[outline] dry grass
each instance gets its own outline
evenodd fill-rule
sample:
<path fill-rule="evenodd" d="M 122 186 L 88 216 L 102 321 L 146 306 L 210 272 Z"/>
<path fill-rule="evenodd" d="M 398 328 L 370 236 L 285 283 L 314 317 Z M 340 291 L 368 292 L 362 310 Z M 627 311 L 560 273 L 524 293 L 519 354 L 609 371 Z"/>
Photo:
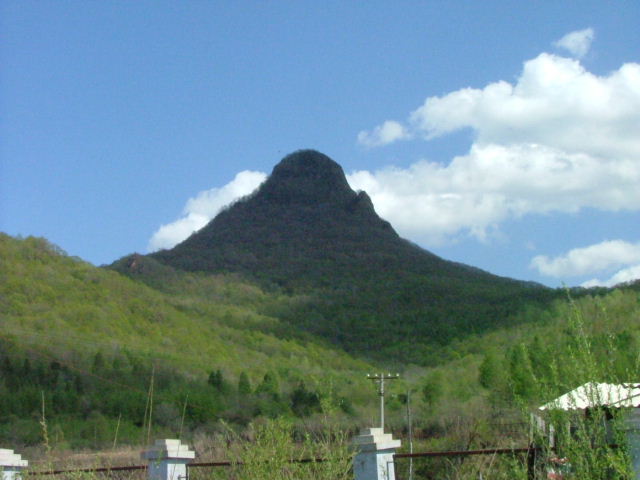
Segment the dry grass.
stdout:
<path fill-rule="evenodd" d="M 35 471 L 54 470 L 64 470 L 121 466 L 138 465 L 144 464 L 140 457 L 143 448 L 129 447 L 120 447 L 115 450 L 97 452 L 93 451 L 80 451 L 60 450 L 54 449 L 49 454 L 41 448 L 26 449 L 22 456 L 29 460 L 30 469 Z"/>

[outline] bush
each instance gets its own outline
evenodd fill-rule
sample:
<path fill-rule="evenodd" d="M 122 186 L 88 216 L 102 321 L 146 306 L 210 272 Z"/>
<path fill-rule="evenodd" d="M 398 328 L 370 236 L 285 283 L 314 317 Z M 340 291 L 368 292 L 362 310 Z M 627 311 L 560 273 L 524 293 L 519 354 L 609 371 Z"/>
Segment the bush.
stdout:
<path fill-rule="evenodd" d="M 231 477 L 240 480 L 271 480 L 275 478 L 286 480 L 351 480 L 352 476 L 351 469 L 353 453 L 344 433 L 327 425 L 324 431 L 315 435 L 305 434 L 303 438 L 297 439 L 291 422 L 281 418 L 274 420 L 268 420 L 250 425 L 250 439 L 242 438 L 234 434 L 237 443 L 232 452 L 233 470 Z"/>

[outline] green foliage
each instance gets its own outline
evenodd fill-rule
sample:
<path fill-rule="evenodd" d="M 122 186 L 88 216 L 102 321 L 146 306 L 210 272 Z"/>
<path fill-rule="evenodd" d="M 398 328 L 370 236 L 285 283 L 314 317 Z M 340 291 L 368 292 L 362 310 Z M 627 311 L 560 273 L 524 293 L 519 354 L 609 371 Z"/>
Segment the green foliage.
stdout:
<path fill-rule="evenodd" d="M 511 389 L 516 396 L 528 401 L 532 399 L 538 393 L 536 387 L 535 377 L 528 352 L 526 348 L 523 344 L 519 344 L 511 348 L 509 355 L 509 376 L 511 383 Z"/>
<path fill-rule="evenodd" d="M 50 430 L 60 434 L 51 438 L 55 448 L 67 445 L 92 447 L 113 442 L 115 426 L 120 418 L 119 443 L 138 443 L 144 436 L 145 408 L 153 364 L 155 368 L 152 428 L 155 435 L 175 436 L 181 427 L 184 408 L 184 431 L 217 429 L 220 418 L 244 426 L 257 416 L 293 416 L 292 405 L 300 405 L 300 397 L 291 398 L 301 377 L 330 373 L 345 394 L 370 366 L 309 337 L 278 338 L 275 333 L 283 329 L 279 320 L 260 312 L 278 303 L 292 301 L 287 297 L 275 297 L 232 277 L 172 273 L 160 267 L 164 282 L 162 292 L 109 270 L 99 269 L 66 255 L 45 240 L 33 238 L 19 240 L 0 233 L 0 313 L 3 325 L 0 341 L 0 440 L 11 437 L 15 446 L 41 443 L 38 421 L 43 391 Z M 257 393 L 253 392 L 248 378 L 264 378 Z M 313 415 L 314 409 L 301 408 L 294 415 Z M 83 422 L 93 426 L 79 429 Z"/>
<path fill-rule="evenodd" d="M 276 376 L 273 372 L 267 372 L 264 376 L 262 381 L 256 388 L 255 393 L 258 395 L 263 395 L 271 398 L 274 400 L 278 400 L 280 397 L 280 392 L 279 383 Z"/>
<path fill-rule="evenodd" d="M 233 454 L 234 464 L 231 475 L 239 480 L 270 480 L 274 478 L 298 480 L 346 480 L 352 478 L 351 468 L 353 453 L 348 440 L 342 431 L 336 430 L 329 425 L 314 435 L 306 434 L 302 439 L 296 440 L 293 426 L 288 420 L 278 419 L 250 426 L 254 437 L 248 442 L 236 436 L 236 448 Z"/>
<path fill-rule="evenodd" d="M 115 263 L 112 268 L 156 286 L 173 282 L 178 275 L 169 266 L 179 270 L 212 274 L 234 272 L 276 294 L 294 294 L 294 302 L 272 302 L 264 312 L 281 320 L 279 335 L 300 337 L 310 333 L 356 355 L 382 360 L 433 366 L 441 360 L 432 354 L 433 350 L 455 340 L 510 324 L 511 317 L 530 305 L 545 305 L 559 293 L 539 285 L 498 277 L 471 267 L 444 260 L 399 237 L 389 223 L 378 217 L 368 196 L 351 190 L 339 165 L 319 152 L 305 150 L 288 155 L 274 169 L 273 173 L 254 194 L 233 204 L 202 229 L 172 249 L 154 253 L 148 257 L 130 256 Z"/>
<path fill-rule="evenodd" d="M 629 381 L 629 374 L 637 375 L 639 364 L 636 356 L 620 376 L 619 359 L 627 357 L 628 352 L 619 352 L 615 343 L 608 334 L 603 338 L 588 331 L 583 309 L 572 301 L 568 312 L 566 338 L 561 358 L 546 357 L 548 368 L 539 370 L 537 378 L 531 378 L 530 390 L 515 393 L 524 402 L 530 402 L 532 398 L 544 398 L 553 401 L 561 388 L 564 394 L 576 387 L 585 388 L 587 402 L 595 406 L 582 409 L 570 404 L 567 408 L 559 408 L 551 402 L 545 412 L 536 411 L 536 415 L 541 417 L 550 425 L 554 425 L 554 434 L 551 438 L 540 431 L 536 442 L 550 449 L 554 447 L 553 454 L 549 449 L 549 454 L 567 464 L 572 478 L 585 480 L 597 478 L 631 478 L 630 462 L 625 448 L 624 425 L 627 408 L 596 406 L 607 402 L 608 398 L 602 398 L 593 385 L 604 383 L 619 385 Z M 543 358 L 539 339 L 534 338 L 529 350 L 522 347 L 522 355 L 534 360 L 529 363 L 540 365 Z M 611 448 L 611 444 L 620 445 L 624 448 Z M 601 351 L 598 345 L 601 341 L 604 347 Z"/>
<path fill-rule="evenodd" d="M 497 352 L 493 349 L 489 349 L 485 354 L 482 362 L 479 367 L 479 382 L 481 386 L 487 389 L 495 389 L 500 385 L 502 376 L 502 366 L 500 363 Z"/>
<path fill-rule="evenodd" d="M 239 395 L 244 396 L 252 393 L 251 384 L 247 373 L 243 370 L 240 374 L 238 381 L 238 386 L 237 390 Z"/>
<path fill-rule="evenodd" d="M 443 393 L 442 389 L 442 385 L 444 380 L 441 372 L 436 370 L 430 373 L 426 378 L 423 384 L 422 389 L 422 397 L 426 404 L 430 406 L 434 406 L 440 399 Z"/>
<path fill-rule="evenodd" d="M 216 391 L 220 393 L 228 390 L 228 385 L 224 379 L 222 371 L 218 368 L 216 371 L 212 371 L 209 375 L 208 380 L 208 384 L 213 387 Z"/>
<path fill-rule="evenodd" d="M 315 392 L 308 390 L 304 382 L 301 380 L 291 395 L 291 406 L 293 413 L 299 417 L 306 417 L 314 413 L 321 411 L 321 407 L 320 396 Z"/>
<path fill-rule="evenodd" d="M 403 372 L 402 380 L 389 388 L 387 421 L 397 433 L 406 429 L 406 408 L 392 395 L 414 389 L 411 405 L 419 434 L 429 437 L 427 448 L 461 449 L 490 446 L 523 446 L 529 427 L 508 434 L 496 418 L 511 417 L 518 402 L 535 407 L 589 380 L 578 364 L 607 363 L 601 381 L 637 381 L 637 360 L 640 353 L 640 303 L 636 284 L 611 291 L 582 291 L 572 306 L 565 300 L 557 300 L 548 308 L 530 306 L 520 310 L 520 299 L 505 309 L 518 314 L 492 319 L 490 310 L 478 309 L 478 330 L 471 318 L 461 323 L 445 321 L 442 305 L 467 301 L 447 295 L 445 279 L 430 298 L 416 277 L 387 278 L 398 292 L 392 301 L 367 283 L 361 284 L 344 272 L 351 286 L 327 278 L 327 290 L 308 288 L 304 293 L 284 294 L 285 288 L 264 289 L 244 282 L 238 276 L 179 272 L 148 257 L 138 257 L 126 276 L 70 258 L 42 239 L 16 239 L 0 234 L 0 313 L 3 322 L 0 345 L 0 438 L 14 446 L 41 444 L 40 411 L 44 391 L 49 437 L 53 448 L 110 446 L 119 427 L 118 443 L 139 443 L 145 436 L 145 408 L 151 372 L 155 364 L 152 436 L 219 432 L 221 420 L 239 428 L 282 417 L 321 431 L 323 403 L 332 398 L 343 426 L 351 428 L 377 416 L 377 401 L 363 374 L 378 368 L 345 354 L 309 333 L 315 332 L 355 351 L 376 351 L 433 365 L 428 369 L 413 365 L 384 365 Z M 582 337 L 566 324 L 576 310 L 582 318 Z M 469 309 L 477 308 L 482 292 L 469 286 Z M 413 342 L 420 330 L 434 336 L 426 343 Z M 321 386 L 332 383 L 330 395 Z"/>

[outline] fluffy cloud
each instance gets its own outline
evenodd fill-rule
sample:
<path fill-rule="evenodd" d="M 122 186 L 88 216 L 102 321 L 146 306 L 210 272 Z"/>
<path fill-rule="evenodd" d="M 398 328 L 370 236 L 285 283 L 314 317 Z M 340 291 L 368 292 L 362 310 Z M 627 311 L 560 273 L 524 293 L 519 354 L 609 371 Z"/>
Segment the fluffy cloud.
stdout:
<path fill-rule="evenodd" d="M 635 244 L 619 240 L 611 240 L 586 247 L 573 249 L 564 255 L 554 258 L 550 258 L 546 256 L 537 256 L 532 259 L 531 266 L 538 270 L 541 274 L 558 278 L 595 274 L 608 270 L 640 264 L 640 243 Z"/>
<path fill-rule="evenodd" d="M 599 286 L 610 287 L 620 284 L 640 279 L 640 264 L 627 268 L 621 270 L 607 280 L 593 279 L 583 283 L 581 286 L 587 288 Z"/>
<path fill-rule="evenodd" d="M 553 45 L 564 49 L 576 57 L 580 58 L 584 57 L 589 50 L 594 37 L 594 32 L 592 28 L 572 32 L 564 36 Z"/>
<path fill-rule="evenodd" d="M 640 264 L 628 268 L 624 268 L 608 279 L 606 280 L 602 280 L 595 278 L 584 282 L 581 286 L 586 288 L 597 287 L 613 287 L 620 284 L 640 279 Z"/>
<path fill-rule="evenodd" d="M 203 227 L 224 207 L 236 200 L 253 192 L 266 178 L 266 173 L 252 171 L 244 171 L 237 174 L 231 182 L 220 188 L 214 188 L 198 193 L 195 197 L 188 200 L 184 208 L 181 218 L 171 223 L 163 225 L 152 235 L 148 245 L 148 251 L 154 251 L 165 248 L 170 248 L 185 239 L 193 233 Z"/>
<path fill-rule="evenodd" d="M 531 262 L 531 267 L 544 275 L 556 278 L 565 278 L 599 274 L 609 274 L 609 278 L 605 280 L 594 278 L 583 283 L 582 286 L 587 287 L 602 286 L 611 287 L 618 284 L 635 280 L 640 278 L 640 243 L 631 243 L 620 240 L 610 240 L 586 247 L 573 249 L 563 255 L 553 258 L 542 255 L 534 257 Z"/>
<path fill-rule="evenodd" d="M 349 177 L 352 185 L 369 193 L 378 212 L 406 236 L 433 245 L 460 234 L 470 234 L 482 239 L 496 229 L 503 220 L 531 213 L 576 211 L 586 207 L 609 211 L 640 210 L 640 137 L 637 133 L 640 125 L 640 64 L 629 63 L 605 76 L 598 76 L 586 70 L 578 60 L 544 53 L 526 62 L 516 82 L 497 81 L 479 89 L 466 88 L 437 97 L 430 97 L 410 114 L 405 124 L 389 120 L 369 132 L 360 132 L 357 139 L 371 147 L 409 138 L 420 137 L 428 140 L 465 128 L 473 129 L 475 139 L 468 153 L 443 164 L 424 160 L 404 169 L 391 168 L 373 172 L 356 172 Z M 567 35 L 559 42 L 578 53 L 589 46 L 594 32 L 586 30 Z M 382 135 L 385 130 L 399 133 Z"/>
<path fill-rule="evenodd" d="M 396 141 L 410 138 L 410 135 L 403 125 L 395 121 L 385 121 L 382 125 L 375 127 L 371 132 L 363 131 L 359 132 L 357 139 L 360 144 L 367 147 L 374 147 L 386 145 Z"/>
<path fill-rule="evenodd" d="M 472 128 L 476 134 L 476 144 L 495 143 L 505 145 L 516 145 L 522 143 L 535 143 L 575 153 L 579 152 L 598 157 L 618 158 L 624 157 L 637 159 L 640 155 L 640 137 L 636 134 L 640 117 L 640 64 L 628 63 L 604 78 L 586 71 L 578 61 L 544 53 L 525 63 L 522 74 L 515 85 L 502 81 L 490 84 L 482 89 L 462 89 L 440 97 L 431 97 L 411 114 L 409 122 L 412 128 L 429 139 L 464 128 Z"/>
<path fill-rule="evenodd" d="M 347 176 L 353 189 L 365 190 L 370 196 L 378 213 L 395 227 L 401 235 L 430 247 L 468 235 L 483 241 L 496 233 L 504 220 L 533 213 L 574 212 L 587 207 L 607 211 L 640 210 L 640 137 L 640 64 L 629 63 L 603 77 L 591 73 L 576 59 L 543 53 L 525 63 L 516 82 L 497 81 L 480 88 L 465 88 L 437 97 L 430 97 L 410 114 L 404 123 L 388 120 L 369 131 L 360 131 L 357 142 L 371 148 L 417 137 L 427 140 L 466 128 L 474 131 L 475 139 L 469 150 L 446 163 L 422 160 L 406 168 L 390 167 L 375 171 L 356 171 Z M 227 186 L 201 193 L 188 202 L 180 219 L 159 229 L 149 243 L 149 249 L 169 248 L 203 226 L 226 204 L 254 189 L 266 176 L 260 172 L 243 172 Z M 559 44 L 588 46 L 594 32 L 581 31 Z M 534 267 L 551 271 L 557 260 L 540 257 Z M 630 262 L 616 268 L 633 269 Z"/>
<path fill-rule="evenodd" d="M 538 144 L 520 144 L 512 146 L 493 144 L 475 144 L 467 155 L 456 157 L 447 165 L 426 161 L 418 162 L 405 169 L 389 168 L 374 172 L 358 171 L 348 176 L 349 183 L 355 189 L 368 191 L 378 213 L 393 224 L 401 235 L 435 246 L 459 234 L 470 234 L 483 241 L 503 221 L 509 218 L 517 218 L 529 213 L 574 212 L 585 206 L 609 210 L 640 209 L 640 163 L 629 160 L 598 160 L 583 153 L 571 153 Z"/>

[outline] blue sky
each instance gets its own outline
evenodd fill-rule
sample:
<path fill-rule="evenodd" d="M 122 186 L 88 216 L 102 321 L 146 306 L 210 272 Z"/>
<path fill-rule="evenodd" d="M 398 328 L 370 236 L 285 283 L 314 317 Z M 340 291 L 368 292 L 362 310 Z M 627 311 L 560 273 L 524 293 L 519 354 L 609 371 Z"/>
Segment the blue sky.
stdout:
<path fill-rule="evenodd" d="M 403 236 L 445 258 L 473 265 L 500 275 L 555 285 L 608 284 L 640 277 L 640 51 L 640 2 L 378 1 L 277 1 L 2 1 L 0 7 L 0 230 L 13 235 L 42 235 L 71 254 L 100 265 L 130 253 L 168 247 L 208 221 L 222 205 L 252 190 L 284 155 L 300 148 L 318 148 L 342 165 L 352 186 L 369 192 L 377 211 Z"/>

